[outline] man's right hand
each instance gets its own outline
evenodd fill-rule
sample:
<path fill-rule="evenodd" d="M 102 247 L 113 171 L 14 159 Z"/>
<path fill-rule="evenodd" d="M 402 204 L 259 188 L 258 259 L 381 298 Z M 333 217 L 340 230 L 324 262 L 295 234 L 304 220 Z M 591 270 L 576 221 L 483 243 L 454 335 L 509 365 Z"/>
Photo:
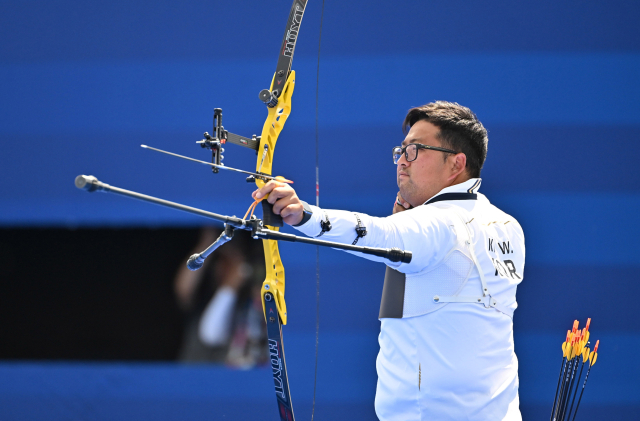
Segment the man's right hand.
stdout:
<path fill-rule="evenodd" d="M 303 217 L 303 205 L 293 188 L 287 184 L 272 180 L 259 189 L 253 192 L 252 197 L 256 200 L 260 200 L 269 194 L 267 201 L 273 205 L 273 212 L 282 217 L 284 222 L 290 225 L 295 225 L 301 222 Z"/>
<path fill-rule="evenodd" d="M 413 208 L 410 204 L 403 199 L 400 193 L 401 192 L 398 192 L 396 200 L 394 204 L 393 211 L 392 213 L 394 214 Z"/>

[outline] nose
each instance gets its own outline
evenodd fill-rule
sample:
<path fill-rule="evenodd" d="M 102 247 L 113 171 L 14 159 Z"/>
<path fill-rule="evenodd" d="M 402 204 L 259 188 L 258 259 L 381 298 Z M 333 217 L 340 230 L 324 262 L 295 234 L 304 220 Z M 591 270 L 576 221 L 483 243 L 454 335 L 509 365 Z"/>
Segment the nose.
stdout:
<path fill-rule="evenodd" d="M 404 153 L 402 154 L 401 154 L 396 163 L 398 167 L 404 167 L 409 166 L 410 163 L 406 160 L 406 157 Z"/>

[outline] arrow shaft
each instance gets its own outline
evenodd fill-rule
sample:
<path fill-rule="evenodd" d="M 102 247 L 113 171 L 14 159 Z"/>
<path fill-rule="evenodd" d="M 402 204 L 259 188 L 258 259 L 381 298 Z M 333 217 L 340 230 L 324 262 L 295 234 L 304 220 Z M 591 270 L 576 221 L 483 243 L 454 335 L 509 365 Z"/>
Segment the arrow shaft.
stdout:
<path fill-rule="evenodd" d="M 225 170 L 237 172 L 253 176 L 256 178 L 267 180 L 276 180 L 276 177 L 265 175 L 255 173 L 221 165 L 218 165 L 213 163 L 192 158 L 163 150 L 145 145 L 141 145 L 141 147 L 169 155 L 177 157 L 198 163 Z"/>
<path fill-rule="evenodd" d="M 574 402 L 575 404 L 575 399 L 580 382 L 579 379 L 580 379 L 583 372 L 584 365 L 584 361 L 581 367 L 580 372 L 577 377 L 576 385 L 575 390 L 573 394 L 572 402 L 567 415 L 567 420 L 571 419 L 571 414 L 573 410 Z"/>
<path fill-rule="evenodd" d="M 563 355 L 562 359 L 562 363 L 561 365 L 559 378 L 554 399 L 554 403 L 552 409 L 550 420 L 551 421 L 553 421 L 553 419 L 555 412 L 558 397 L 558 393 L 560 388 L 561 381 L 563 377 L 564 368 L 565 364 L 565 359 Z"/>

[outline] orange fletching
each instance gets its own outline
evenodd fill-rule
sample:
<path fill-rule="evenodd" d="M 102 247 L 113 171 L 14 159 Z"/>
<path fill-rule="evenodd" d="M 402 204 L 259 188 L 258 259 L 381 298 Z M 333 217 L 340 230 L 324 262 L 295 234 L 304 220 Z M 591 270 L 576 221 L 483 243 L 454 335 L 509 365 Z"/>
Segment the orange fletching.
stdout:
<path fill-rule="evenodd" d="M 586 330 L 588 331 L 590 326 L 591 318 L 588 318 L 586 325 Z"/>
<path fill-rule="evenodd" d="M 599 340 L 597 340 L 597 341 L 594 348 L 593 352 L 597 352 L 599 345 Z"/>

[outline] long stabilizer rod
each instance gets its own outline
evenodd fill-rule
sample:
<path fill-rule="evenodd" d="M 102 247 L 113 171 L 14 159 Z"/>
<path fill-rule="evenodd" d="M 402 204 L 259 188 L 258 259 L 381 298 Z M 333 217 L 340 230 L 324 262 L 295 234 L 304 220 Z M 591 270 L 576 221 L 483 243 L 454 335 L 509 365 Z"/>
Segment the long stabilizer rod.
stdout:
<path fill-rule="evenodd" d="M 142 194 L 132 191 L 123 189 L 101 182 L 94 176 L 80 175 L 75 178 L 75 184 L 77 188 L 92 192 L 97 191 L 110 192 L 159 205 L 176 209 L 219 221 L 224 223 L 228 223 L 235 227 L 241 227 L 246 226 L 246 221 L 236 217 L 231 217 L 206 211 L 177 203 Z"/>
<path fill-rule="evenodd" d="M 270 239 L 311 244 L 358 252 L 365 254 L 373 255 L 387 259 L 393 262 L 409 263 L 412 258 L 412 252 L 393 248 L 377 248 L 357 246 L 293 235 L 264 228 L 261 220 L 257 219 L 244 220 L 240 218 L 218 214 L 158 198 L 123 189 L 101 182 L 95 176 L 80 175 L 75 178 L 76 187 L 90 192 L 99 191 L 115 193 L 121 195 L 163 206 L 187 212 L 222 222 L 236 228 L 252 231 L 253 238 Z"/>

